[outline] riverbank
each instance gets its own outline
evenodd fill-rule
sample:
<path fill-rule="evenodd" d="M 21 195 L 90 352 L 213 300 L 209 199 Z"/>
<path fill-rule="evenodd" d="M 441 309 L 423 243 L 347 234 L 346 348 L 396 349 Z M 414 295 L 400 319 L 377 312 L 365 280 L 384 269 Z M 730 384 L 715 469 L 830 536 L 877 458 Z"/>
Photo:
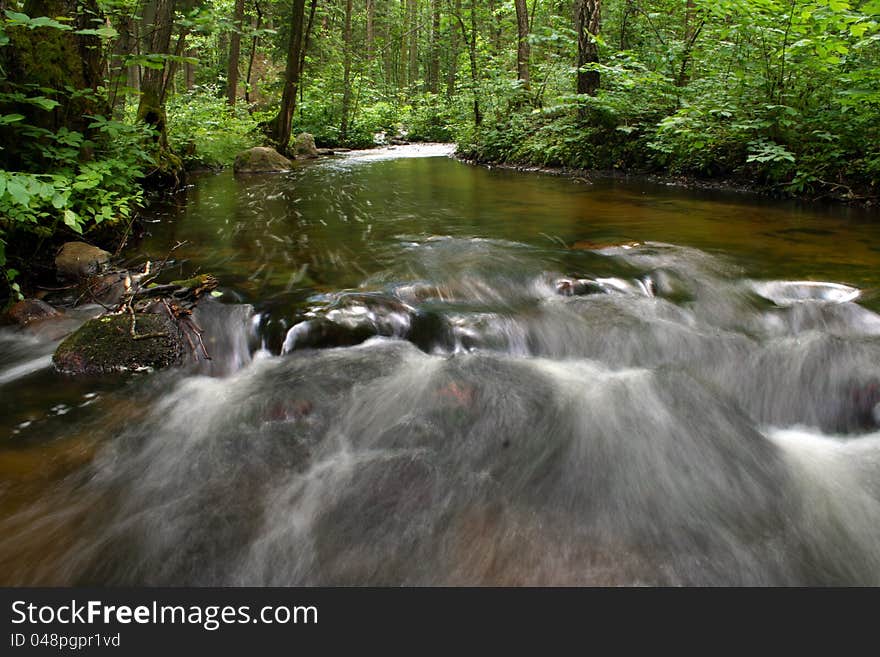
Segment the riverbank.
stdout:
<path fill-rule="evenodd" d="M 779 200 L 795 200 L 811 203 L 839 203 L 871 209 L 880 208 L 880 196 L 871 196 L 832 194 L 795 194 L 781 190 L 780 185 L 768 185 L 736 178 L 711 178 L 692 175 L 663 173 L 634 170 L 606 169 L 590 169 L 562 166 L 547 166 L 493 161 L 471 157 L 456 151 L 453 157 L 464 164 L 492 169 L 496 168 L 525 173 L 534 173 L 569 178 L 576 181 L 589 184 L 596 180 L 617 180 L 636 183 L 648 183 L 689 190 L 727 192 L 759 196 Z"/>

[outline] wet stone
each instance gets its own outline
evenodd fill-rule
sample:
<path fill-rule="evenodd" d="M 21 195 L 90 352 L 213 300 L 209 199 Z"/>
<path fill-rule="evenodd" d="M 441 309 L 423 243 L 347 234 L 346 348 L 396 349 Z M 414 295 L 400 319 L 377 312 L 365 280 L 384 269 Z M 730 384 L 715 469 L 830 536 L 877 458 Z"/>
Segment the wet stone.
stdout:
<path fill-rule="evenodd" d="M 341 347 L 357 345 L 373 337 L 393 337 L 410 340 L 423 351 L 430 351 L 435 346 L 448 347 L 452 342 L 451 333 L 446 323 L 439 314 L 421 311 L 393 297 L 381 294 L 367 293 L 344 293 L 334 297 L 327 306 L 308 312 L 309 319 L 301 322 L 288 331 L 283 348 L 284 354 L 297 349 Z"/>
<path fill-rule="evenodd" d="M 555 281 L 555 286 L 557 293 L 563 296 L 577 296 L 593 294 L 602 294 L 606 292 L 598 282 L 588 279 L 575 279 L 563 278 Z"/>
<path fill-rule="evenodd" d="M 106 251 L 83 242 L 69 242 L 64 244 L 55 259 L 56 270 L 60 278 L 64 279 L 77 280 L 98 272 L 109 262 L 110 254 Z"/>
<path fill-rule="evenodd" d="M 254 173 L 266 173 L 286 171 L 292 169 L 292 162 L 272 148 L 268 147 L 255 147 L 238 154 L 235 159 L 233 167 L 235 173 L 247 174 Z"/>
<path fill-rule="evenodd" d="M 297 158 L 307 159 L 319 157 L 319 151 L 316 147 L 314 137 L 309 133 L 303 132 L 296 136 L 294 143 L 293 149 L 292 149 Z"/>
<path fill-rule="evenodd" d="M 26 299 L 16 303 L 10 307 L 6 314 L 6 319 L 12 323 L 22 326 L 27 326 L 35 322 L 40 322 L 49 319 L 61 317 L 64 315 L 44 301 L 36 299 Z"/>
<path fill-rule="evenodd" d="M 164 316 L 156 314 L 137 314 L 136 319 L 136 339 L 130 334 L 131 320 L 129 315 L 122 314 L 101 317 L 90 320 L 60 344 L 53 357 L 53 363 L 57 370 L 70 375 L 90 375 L 148 369 L 160 369 L 179 363 L 184 353 L 183 337 L 177 326 Z M 156 337 L 143 337 L 154 333 Z"/>

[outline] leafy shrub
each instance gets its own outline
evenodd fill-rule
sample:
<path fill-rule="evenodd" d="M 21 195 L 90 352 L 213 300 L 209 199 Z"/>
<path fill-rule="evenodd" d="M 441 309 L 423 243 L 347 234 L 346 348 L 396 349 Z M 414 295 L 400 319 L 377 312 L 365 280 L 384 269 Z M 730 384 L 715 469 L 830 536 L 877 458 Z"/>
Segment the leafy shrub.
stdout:
<path fill-rule="evenodd" d="M 42 240 L 64 230 L 80 235 L 102 225 L 110 225 L 127 219 L 143 202 L 143 192 L 138 182 L 147 173 L 152 161 L 144 146 L 152 137 L 144 125 L 131 125 L 97 116 L 90 119 L 89 136 L 62 128 L 55 132 L 19 124 L 20 133 L 41 144 L 40 157 L 37 161 L 26 159 L 19 171 L 0 169 L 0 265 L 13 292 L 19 292 L 12 282 L 18 272 L 7 265 L 7 250 L 12 238 L 30 235 Z"/>
<path fill-rule="evenodd" d="M 186 163 L 214 167 L 230 166 L 238 153 L 260 143 L 262 139 L 256 119 L 249 114 L 242 102 L 230 107 L 220 95 L 216 86 L 199 86 L 187 93 L 171 97 L 167 105 L 169 140 L 173 149 L 181 156 Z"/>

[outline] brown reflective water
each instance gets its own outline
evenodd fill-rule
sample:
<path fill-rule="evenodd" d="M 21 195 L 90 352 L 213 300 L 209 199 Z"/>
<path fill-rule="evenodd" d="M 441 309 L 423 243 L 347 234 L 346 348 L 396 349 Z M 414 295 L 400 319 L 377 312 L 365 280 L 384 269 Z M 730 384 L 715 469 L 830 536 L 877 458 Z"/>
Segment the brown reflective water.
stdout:
<path fill-rule="evenodd" d="M 204 270 L 214 271 L 252 303 L 287 295 L 296 300 L 298 290 L 351 288 L 395 260 L 402 237 L 438 235 L 500 239 L 549 248 L 588 242 L 598 245 L 648 240 L 683 245 L 732 256 L 750 276 L 784 278 L 796 276 L 845 282 L 861 287 L 873 287 L 879 281 L 875 266 L 880 256 L 876 211 L 765 200 L 743 194 L 691 191 L 655 184 L 627 183 L 599 178 L 596 182 L 464 165 L 446 157 L 395 157 L 394 151 L 349 157 L 319 164 L 308 163 L 289 175 L 235 177 L 229 172 L 199 178 L 180 199 L 183 208 L 168 208 L 159 215 L 174 222 L 157 225 L 142 250 L 155 256 L 176 239 L 189 242 L 182 252 Z M 309 287 L 296 279 L 303 266 Z"/>
<path fill-rule="evenodd" d="M 0 568 L 3 583 L 266 584 L 880 584 L 880 315 L 875 314 L 880 242 L 876 213 L 608 180 L 585 181 L 462 165 L 429 146 L 369 152 L 304 165 L 289 174 L 262 176 L 205 175 L 151 215 L 148 237 L 126 254 L 133 262 L 161 259 L 175 243 L 175 273 L 211 272 L 221 280 L 223 296 L 200 312 L 214 360 L 175 371 L 91 380 L 63 378 L 46 368 L 54 343 L 4 329 L 0 341 Z"/>

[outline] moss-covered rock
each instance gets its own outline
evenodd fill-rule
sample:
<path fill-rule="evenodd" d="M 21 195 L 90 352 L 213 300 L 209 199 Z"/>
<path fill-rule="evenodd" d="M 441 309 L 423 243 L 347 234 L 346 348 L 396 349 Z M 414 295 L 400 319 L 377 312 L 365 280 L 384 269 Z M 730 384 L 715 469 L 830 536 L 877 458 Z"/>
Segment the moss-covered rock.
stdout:
<path fill-rule="evenodd" d="M 319 154 L 313 135 L 309 133 L 303 132 L 296 136 L 293 148 L 293 152 L 297 158 L 309 159 L 310 158 L 317 158 Z"/>
<path fill-rule="evenodd" d="M 125 314 L 100 317 L 90 320 L 60 344 L 53 357 L 53 363 L 58 371 L 75 375 L 130 371 L 146 368 L 160 369 L 178 363 L 185 352 L 182 336 L 178 327 L 165 316 L 156 314 L 136 314 L 136 339 L 131 336 L 131 317 Z"/>
<path fill-rule="evenodd" d="M 292 169 L 292 162 L 272 148 L 268 147 L 255 147 L 237 154 L 233 167 L 236 173 L 264 173 L 286 171 Z"/>

